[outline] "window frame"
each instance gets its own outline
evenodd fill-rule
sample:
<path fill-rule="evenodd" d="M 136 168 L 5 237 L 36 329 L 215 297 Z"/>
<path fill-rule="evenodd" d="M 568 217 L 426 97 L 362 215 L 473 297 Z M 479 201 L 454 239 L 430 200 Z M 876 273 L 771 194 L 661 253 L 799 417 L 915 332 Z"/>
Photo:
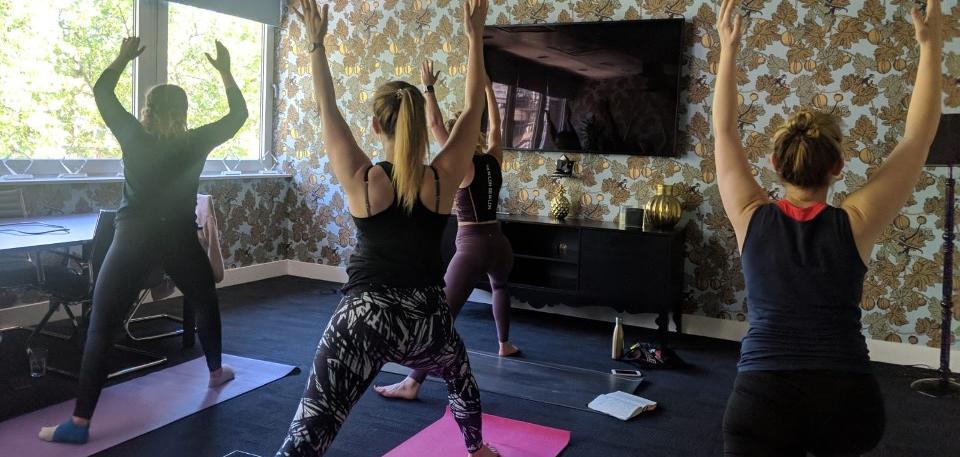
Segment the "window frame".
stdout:
<path fill-rule="evenodd" d="M 133 32 L 141 38 L 141 44 L 147 48 L 142 55 L 133 62 L 133 88 L 132 113 L 139 113 L 147 91 L 151 86 L 167 82 L 168 0 L 133 0 Z M 265 165 L 273 166 L 268 157 L 273 147 L 274 102 L 277 88 L 274 81 L 275 65 L 275 48 L 277 29 L 266 24 L 261 24 L 263 34 L 260 79 L 260 136 L 258 158 L 240 160 L 237 169 L 245 174 L 261 172 Z M 34 159 L 29 173 L 35 175 L 37 180 L 56 180 L 71 181 L 77 178 L 55 178 L 64 171 L 60 159 Z M 121 171 L 121 159 L 91 159 L 86 162 L 82 171 L 92 177 L 115 176 Z M 208 159 L 204 167 L 203 174 L 218 174 L 228 168 L 218 159 Z M 19 169 L 25 161 L 11 159 L 10 163 Z M 18 182 L 14 180 L 0 182 L 6 184 Z M 7 171 L 0 167 L 0 176 Z"/>

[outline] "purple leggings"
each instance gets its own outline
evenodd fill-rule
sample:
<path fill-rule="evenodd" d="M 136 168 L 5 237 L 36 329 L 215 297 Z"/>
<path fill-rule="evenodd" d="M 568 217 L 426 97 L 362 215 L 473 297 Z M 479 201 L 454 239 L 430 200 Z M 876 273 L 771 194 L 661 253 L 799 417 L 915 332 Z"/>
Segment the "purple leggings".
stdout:
<path fill-rule="evenodd" d="M 459 225 L 456 239 L 456 252 L 447 269 L 444 279 L 446 284 L 444 290 L 451 315 L 454 321 L 477 283 L 485 273 L 488 277 L 491 287 L 493 303 L 492 307 L 500 343 L 509 341 L 509 325 L 510 299 L 507 289 L 507 280 L 513 265 L 513 257 L 512 248 L 508 240 L 501 231 L 499 222 L 494 224 L 481 224 Z M 428 374 L 421 370 L 414 370 L 409 376 L 422 384 Z"/>

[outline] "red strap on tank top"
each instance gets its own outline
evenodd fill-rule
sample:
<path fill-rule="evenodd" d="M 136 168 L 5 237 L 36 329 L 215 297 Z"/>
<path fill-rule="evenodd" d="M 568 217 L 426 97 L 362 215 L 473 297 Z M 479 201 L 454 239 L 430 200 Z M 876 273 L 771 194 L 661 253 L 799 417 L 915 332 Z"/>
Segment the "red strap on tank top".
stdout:
<path fill-rule="evenodd" d="M 799 222 L 805 222 L 813 219 L 829 206 L 823 202 L 818 202 L 809 207 L 801 208 L 793 204 L 786 200 L 779 200 L 777 203 L 778 208 L 787 216 Z"/>

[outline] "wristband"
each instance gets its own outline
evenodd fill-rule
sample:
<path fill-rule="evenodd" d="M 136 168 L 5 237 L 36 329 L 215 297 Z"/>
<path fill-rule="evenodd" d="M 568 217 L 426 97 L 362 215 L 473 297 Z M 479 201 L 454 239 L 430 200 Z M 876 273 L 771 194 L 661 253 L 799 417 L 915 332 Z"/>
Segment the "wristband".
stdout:
<path fill-rule="evenodd" d="M 315 42 L 310 45 L 310 46 L 308 50 L 308 53 L 312 53 L 319 49 L 323 47 L 325 45 L 321 42 Z"/>
<path fill-rule="evenodd" d="M 435 92 L 434 87 L 433 85 L 427 85 L 425 91 L 427 93 L 433 93 Z"/>

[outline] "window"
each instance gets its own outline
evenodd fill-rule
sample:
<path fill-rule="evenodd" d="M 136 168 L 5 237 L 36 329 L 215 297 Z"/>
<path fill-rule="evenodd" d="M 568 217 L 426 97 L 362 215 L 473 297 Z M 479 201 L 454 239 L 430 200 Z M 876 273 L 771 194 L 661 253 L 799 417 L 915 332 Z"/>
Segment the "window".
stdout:
<path fill-rule="evenodd" d="M 508 146 L 523 149 L 532 149 L 537 145 L 538 131 L 543 124 L 539 121 L 543 116 L 542 95 L 536 92 L 521 88 L 515 88 L 514 109 L 508 118 L 512 126 Z"/>
<path fill-rule="evenodd" d="M 215 40 L 219 39 L 231 53 L 231 69 L 246 100 L 250 117 L 242 129 L 233 139 L 213 151 L 210 158 L 260 159 L 261 107 L 262 94 L 261 73 L 263 50 L 264 26 L 259 23 L 189 6 L 170 3 L 168 9 L 167 82 L 184 87 L 190 102 L 188 126 L 195 127 L 217 120 L 228 112 L 228 105 L 220 77 L 205 58 L 205 52 L 215 55 Z"/>
<path fill-rule="evenodd" d="M 196 127 L 220 118 L 229 111 L 220 77 L 207 61 L 204 52 L 215 53 L 215 39 L 222 41 L 231 52 L 233 74 L 246 100 L 250 117 L 237 136 L 210 154 L 212 172 L 222 158 L 258 160 L 271 140 L 272 74 L 273 56 L 264 50 L 273 48 L 273 35 L 263 23 L 181 4 L 157 0 L 0 0 L 0 106 L 0 160 L 12 155 L 51 160 L 38 162 L 32 172 L 41 175 L 63 172 L 57 161 L 63 159 L 118 159 L 121 154 L 118 144 L 101 119 L 94 101 L 92 87 L 102 71 L 114 59 L 124 36 L 139 34 L 146 51 L 137 64 L 128 67 L 117 88 L 117 94 L 126 109 L 136 114 L 147 90 L 158 83 L 178 84 L 186 90 L 190 103 L 188 126 Z M 92 173 L 118 172 L 119 164 L 114 161 L 99 161 L 85 166 Z M 243 166 L 248 171 L 260 170 L 259 163 Z"/>
<path fill-rule="evenodd" d="M 494 83 L 494 90 L 499 108 L 504 113 L 502 131 L 504 132 L 505 146 L 512 149 L 553 150 L 580 149 L 576 147 L 563 147 L 564 134 L 573 130 L 567 99 L 555 97 L 520 87 Z"/>
<path fill-rule="evenodd" d="M 37 159 L 88 158 L 117 158 L 120 154 L 119 146 L 104 125 L 95 106 L 92 87 L 101 72 L 112 60 L 122 38 L 133 32 L 133 0 L 0 0 L 0 90 L 0 159 L 13 152 Z M 133 72 L 128 68 L 118 87 L 118 96 L 128 110 L 132 105 Z"/>

